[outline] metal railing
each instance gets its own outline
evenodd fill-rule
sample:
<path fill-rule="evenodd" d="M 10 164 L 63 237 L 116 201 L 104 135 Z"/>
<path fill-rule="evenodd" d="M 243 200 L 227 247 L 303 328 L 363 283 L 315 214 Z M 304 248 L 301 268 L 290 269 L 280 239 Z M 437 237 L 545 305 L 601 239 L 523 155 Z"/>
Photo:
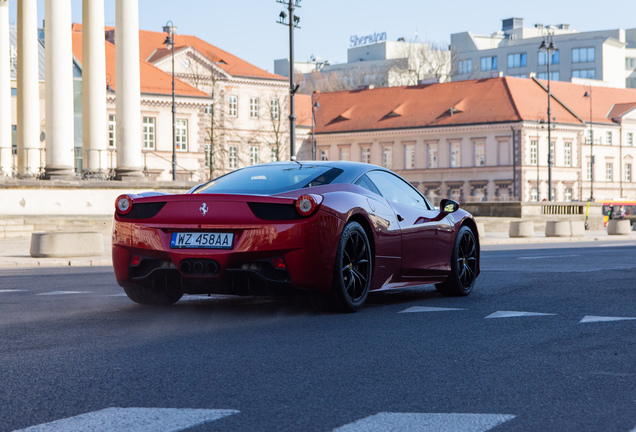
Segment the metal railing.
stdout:
<path fill-rule="evenodd" d="M 172 169 L 172 160 L 162 156 L 151 150 L 141 150 L 144 158 L 144 166 L 143 171 L 145 176 L 148 177 L 151 175 L 150 171 L 148 167 L 147 159 L 149 154 L 161 160 L 165 161 L 169 163 Z M 194 175 L 196 175 L 196 171 L 190 170 L 182 166 L 177 163 L 176 166 L 180 169 L 187 172 L 190 178 L 190 181 L 194 181 L 193 180 Z"/>
<path fill-rule="evenodd" d="M 76 176 L 84 180 L 106 181 L 115 180 L 117 159 L 116 155 L 117 151 L 113 148 L 101 149 L 92 149 L 74 148 L 74 172 Z M 46 162 L 46 149 L 38 147 L 11 147 L 11 156 L 10 173 L 7 173 L 8 177 L 15 179 L 30 179 L 40 180 L 44 179 Z M 169 164 L 168 171 L 172 168 L 172 160 L 150 150 L 142 150 L 143 158 L 143 175 L 150 178 L 154 170 L 148 166 L 148 158 L 155 158 Z M 180 176 L 186 174 L 191 182 L 198 173 L 177 164 Z M 90 165 L 97 166 L 97 168 L 91 168 Z M 89 166 L 86 161 L 91 161 Z"/>

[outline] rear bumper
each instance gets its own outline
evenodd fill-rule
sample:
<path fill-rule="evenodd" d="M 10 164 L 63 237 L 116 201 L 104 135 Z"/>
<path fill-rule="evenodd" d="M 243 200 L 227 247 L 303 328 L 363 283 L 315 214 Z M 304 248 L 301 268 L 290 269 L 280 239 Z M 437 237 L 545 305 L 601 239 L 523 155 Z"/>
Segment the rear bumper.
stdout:
<path fill-rule="evenodd" d="M 330 290 L 337 243 L 344 224 L 330 213 L 319 212 L 308 219 L 241 227 L 229 226 L 202 227 L 198 226 L 154 226 L 137 222 L 115 221 L 113 227 L 112 248 L 115 276 L 120 285 L 130 282 L 148 284 L 156 278 L 168 274 L 172 277 L 178 276 L 185 292 L 220 292 L 236 294 L 249 293 L 253 286 L 284 287 L 325 291 Z M 176 231 L 233 232 L 235 240 L 232 249 L 170 249 L 171 234 Z M 286 268 L 277 268 L 271 263 L 273 258 L 279 264 L 281 257 Z M 138 265 L 131 265 L 131 258 L 134 254 L 142 259 Z M 204 271 L 193 271 L 195 264 L 199 270 L 202 266 Z"/>

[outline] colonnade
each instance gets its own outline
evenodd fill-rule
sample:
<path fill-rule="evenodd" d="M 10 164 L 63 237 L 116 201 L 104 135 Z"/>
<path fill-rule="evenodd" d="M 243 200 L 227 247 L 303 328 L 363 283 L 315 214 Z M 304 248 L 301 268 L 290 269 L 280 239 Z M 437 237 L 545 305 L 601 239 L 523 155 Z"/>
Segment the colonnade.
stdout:
<path fill-rule="evenodd" d="M 61 179 L 74 177 L 74 134 L 71 0 L 45 0 L 45 130 L 46 154 L 44 172 L 44 179 Z M 116 107 L 117 159 L 116 178 L 121 179 L 142 177 L 142 162 L 140 119 L 140 97 L 138 0 L 116 0 Z M 106 158 L 98 156 L 107 149 L 107 127 L 104 16 L 104 0 L 83 0 L 82 51 L 82 126 L 84 166 L 94 172 L 106 169 Z M 18 0 L 17 5 L 17 171 L 25 166 L 26 149 L 40 148 L 40 133 L 37 8 L 36 0 Z M 0 0 L 0 175 L 10 175 L 12 171 L 11 102 L 9 31 L 9 0 Z"/>

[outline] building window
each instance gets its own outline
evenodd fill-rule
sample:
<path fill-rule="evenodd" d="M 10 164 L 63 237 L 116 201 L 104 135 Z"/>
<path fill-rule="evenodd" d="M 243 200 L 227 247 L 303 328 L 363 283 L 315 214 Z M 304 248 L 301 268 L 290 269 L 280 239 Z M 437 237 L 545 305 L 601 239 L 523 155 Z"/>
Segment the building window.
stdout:
<path fill-rule="evenodd" d="M 607 164 L 606 162 L 606 181 L 612 181 L 613 179 L 613 163 L 608 162 Z"/>
<path fill-rule="evenodd" d="M 565 144 L 564 142 L 564 166 L 569 167 L 573 166 L 572 165 L 572 157 L 571 159 L 572 153 L 572 145 L 570 142 L 566 142 Z"/>
<path fill-rule="evenodd" d="M 460 144 L 458 143 L 451 143 L 450 148 L 450 167 L 459 167 L 460 165 Z"/>
<path fill-rule="evenodd" d="M 591 79 L 595 79 L 595 70 L 593 69 L 587 69 L 583 70 L 573 70 L 572 73 L 573 78 Z"/>
<path fill-rule="evenodd" d="M 437 144 L 429 144 L 428 147 L 428 168 L 437 168 L 438 166 L 438 159 Z"/>
<path fill-rule="evenodd" d="M 560 80 L 560 76 L 559 71 L 551 71 L 549 76 L 551 81 L 558 81 Z M 548 75 L 546 72 L 542 72 L 537 74 L 537 79 L 547 80 L 548 79 Z"/>
<path fill-rule="evenodd" d="M 414 169 L 415 167 L 415 146 L 413 145 L 408 145 L 404 147 L 405 163 L 405 169 Z"/>
<path fill-rule="evenodd" d="M 535 186 L 535 188 L 531 188 L 530 195 L 530 201 L 538 202 L 538 190 Z"/>
<path fill-rule="evenodd" d="M 481 60 L 481 71 L 484 71 L 497 70 L 497 59 L 496 55 L 491 57 L 482 57 Z"/>
<path fill-rule="evenodd" d="M 178 151 L 188 151 L 188 121 L 185 119 L 177 119 L 175 123 L 175 127 L 176 149 Z"/>
<path fill-rule="evenodd" d="M 257 98 L 250 98 L 250 118 L 251 118 L 255 119 L 259 117 L 259 99 Z"/>
<path fill-rule="evenodd" d="M 238 166 L 238 146 L 232 145 L 229 148 L 228 157 L 229 155 L 229 167 L 234 169 L 239 167 Z"/>
<path fill-rule="evenodd" d="M 392 148 L 390 147 L 383 147 L 383 151 L 382 156 L 383 154 L 382 167 L 390 169 L 392 166 Z"/>
<path fill-rule="evenodd" d="M 280 104 L 278 99 L 274 99 L 270 101 L 271 114 L 271 118 L 274 120 L 279 120 L 280 118 Z"/>
<path fill-rule="evenodd" d="M 364 147 L 362 148 L 361 149 L 361 162 L 366 163 L 370 163 L 371 161 L 371 157 L 370 148 L 368 147 Z"/>
<path fill-rule="evenodd" d="M 208 167 L 213 166 L 213 156 L 211 153 L 211 144 L 206 143 L 204 147 L 205 155 L 205 167 L 210 168 Z"/>
<path fill-rule="evenodd" d="M 109 115 L 108 126 L 108 144 L 110 148 L 115 148 L 116 146 L 116 117 L 113 113 Z"/>
<path fill-rule="evenodd" d="M 340 160 L 345 161 L 349 161 L 350 159 L 349 151 L 349 147 L 343 147 L 339 149 L 339 156 Z"/>
<path fill-rule="evenodd" d="M 469 59 L 467 60 L 459 61 L 458 64 L 458 74 L 468 74 L 472 73 L 473 70 L 472 65 L 472 61 L 473 60 Z"/>
<path fill-rule="evenodd" d="M 450 198 L 454 200 L 460 202 L 462 197 L 462 192 L 461 188 L 455 187 L 450 189 Z"/>
<path fill-rule="evenodd" d="M 143 117 L 143 135 L 144 141 L 143 143 L 144 149 L 155 149 L 155 117 Z"/>
<path fill-rule="evenodd" d="M 625 164 L 625 181 L 627 182 L 631 182 L 632 180 L 632 173 L 631 175 L 632 168 L 631 170 L 632 166 L 631 164 Z"/>
<path fill-rule="evenodd" d="M 532 140 L 530 146 L 530 165 L 537 165 L 538 163 L 538 141 L 536 140 Z"/>
<path fill-rule="evenodd" d="M 328 161 L 328 153 L 326 149 L 321 149 L 320 152 L 320 160 L 323 161 Z"/>
<path fill-rule="evenodd" d="M 626 145 L 629 146 L 633 146 L 633 134 L 632 132 L 628 132 L 627 134 Z"/>
<path fill-rule="evenodd" d="M 612 131 L 607 131 L 606 134 L 606 144 L 608 145 L 612 145 Z"/>
<path fill-rule="evenodd" d="M 238 115 L 238 97 L 234 95 L 230 95 L 229 98 L 228 115 L 231 117 L 237 117 Z"/>
<path fill-rule="evenodd" d="M 542 66 L 547 64 L 548 57 L 548 53 L 546 52 L 542 51 L 538 52 L 538 65 Z M 559 64 L 559 50 L 555 50 L 550 57 L 550 64 L 554 65 L 555 64 Z"/>
<path fill-rule="evenodd" d="M 564 194 L 565 201 L 572 201 L 572 188 L 566 188 L 565 191 L 565 196 Z"/>
<path fill-rule="evenodd" d="M 213 104 L 209 104 L 204 107 L 204 113 L 208 115 L 212 115 L 213 113 L 214 106 Z"/>
<path fill-rule="evenodd" d="M 586 178 L 588 181 L 592 179 L 592 165 L 591 161 L 589 161 L 587 162 L 586 173 Z"/>
<path fill-rule="evenodd" d="M 474 152 L 475 156 L 474 165 L 477 166 L 485 166 L 485 152 L 484 143 L 474 143 Z"/>
<path fill-rule="evenodd" d="M 250 163 L 251 165 L 255 165 L 259 163 L 259 150 L 258 146 L 251 146 L 250 149 Z"/>
<path fill-rule="evenodd" d="M 572 49 L 572 63 L 578 63 L 595 62 L 595 47 L 589 47 L 587 48 L 576 48 Z"/>
<path fill-rule="evenodd" d="M 507 76 L 518 78 L 528 78 L 528 74 L 508 74 Z"/>
<path fill-rule="evenodd" d="M 275 147 L 271 147 L 270 152 L 270 160 L 271 162 L 275 162 L 278 161 L 277 148 Z"/>
<path fill-rule="evenodd" d="M 526 55 L 525 53 L 521 53 L 519 54 L 509 54 L 508 57 L 508 67 L 509 69 L 514 68 L 526 67 Z"/>
<path fill-rule="evenodd" d="M 555 143 L 556 142 L 552 141 L 550 147 L 550 166 L 555 166 Z"/>

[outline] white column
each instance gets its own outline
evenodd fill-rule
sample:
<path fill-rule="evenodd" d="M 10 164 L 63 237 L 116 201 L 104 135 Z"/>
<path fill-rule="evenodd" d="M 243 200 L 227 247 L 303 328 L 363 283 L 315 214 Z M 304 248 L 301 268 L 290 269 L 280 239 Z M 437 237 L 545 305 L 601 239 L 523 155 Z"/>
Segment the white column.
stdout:
<path fill-rule="evenodd" d="M 18 172 L 25 174 L 28 166 L 32 170 L 41 166 L 45 162 L 40 160 L 40 137 L 41 129 L 40 122 L 39 49 L 37 21 L 37 0 L 19 0 L 17 4 L 17 17 L 18 21 L 17 30 L 17 137 L 18 156 L 17 165 Z"/>
<path fill-rule="evenodd" d="M 46 108 L 46 155 L 45 178 L 49 179 L 62 178 L 74 176 L 74 122 L 73 99 L 72 48 L 71 21 L 71 0 L 46 0 L 45 9 L 45 16 L 46 78 L 45 82 Z"/>
<path fill-rule="evenodd" d="M 11 125 L 11 91 L 10 68 L 9 16 L 8 0 L 0 0 L 0 176 L 6 176 L 11 174 L 11 148 L 12 144 Z"/>
<path fill-rule="evenodd" d="M 83 43 L 82 56 L 82 117 L 84 169 L 88 168 L 93 172 L 105 171 L 108 156 L 106 151 L 107 147 L 106 75 L 105 62 L 104 13 L 104 0 L 83 0 L 83 18 L 82 39 Z"/>
<path fill-rule="evenodd" d="M 140 114 L 141 106 L 140 102 L 139 31 L 138 0 L 116 0 L 116 22 L 115 35 L 116 57 L 116 125 L 117 147 L 117 160 L 116 177 L 120 179 L 142 177 L 141 129 Z"/>

